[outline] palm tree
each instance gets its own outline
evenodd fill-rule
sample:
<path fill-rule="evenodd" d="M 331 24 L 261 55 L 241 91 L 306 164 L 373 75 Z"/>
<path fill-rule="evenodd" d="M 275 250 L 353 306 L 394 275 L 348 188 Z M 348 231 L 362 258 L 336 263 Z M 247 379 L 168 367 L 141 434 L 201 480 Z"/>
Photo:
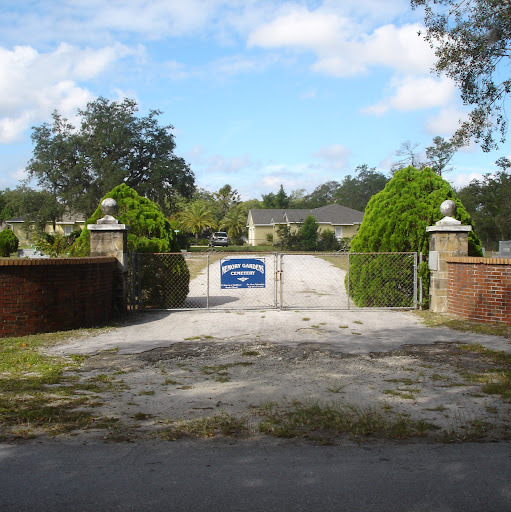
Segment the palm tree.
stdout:
<path fill-rule="evenodd" d="M 220 223 L 223 228 L 227 229 L 228 235 L 231 239 L 239 239 L 247 224 L 247 214 L 245 210 L 238 206 L 229 210 Z"/>
<path fill-rule="evenodd" d="M 199 201 L 194 201 L 187 204 L 178 215 L 178 219 L 184 230 L 189 231 L 195 235 L 196 243 L 198 243 L 199 234 L 205 229 L 216 226 L 216 222 L 214 214 L 210 208 L 210 206 L 203 201 L 197 200 Z"/>

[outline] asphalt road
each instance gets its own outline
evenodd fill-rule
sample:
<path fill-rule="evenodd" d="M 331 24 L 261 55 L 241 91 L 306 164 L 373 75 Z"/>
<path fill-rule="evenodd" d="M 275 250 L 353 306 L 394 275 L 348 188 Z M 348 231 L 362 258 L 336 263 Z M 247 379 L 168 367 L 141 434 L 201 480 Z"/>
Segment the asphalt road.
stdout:
<path fill-rule="evenodd" d="M 229 441 L 209 441 L 197 443 L 79 444 L 58 442 L 30 443 L 23 445 L 0 445 L 0 511 L 154 511 L 301 511 L 308 512 L 325 511 L 502 512 L 511 510 L 511 444 L 410 445 L 376 444 L 357 446 L 321 447 L 285 442 Z"/>

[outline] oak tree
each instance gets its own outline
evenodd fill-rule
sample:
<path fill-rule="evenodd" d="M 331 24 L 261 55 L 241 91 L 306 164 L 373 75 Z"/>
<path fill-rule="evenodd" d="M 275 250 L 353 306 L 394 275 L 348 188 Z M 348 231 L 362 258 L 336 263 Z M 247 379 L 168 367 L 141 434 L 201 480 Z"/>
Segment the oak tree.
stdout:
<path fill-rule="evenodd" d="M 410 0 L 413 8 L 424 7 L 425 16 L 424 21 L 426 27 L 425 38 L 435 50 L 437 60 L 434 68 L 438 75 L 444 74 L 453 79 L 460 91 L 463 103 L 471 108 L 467 121 L 462 121 L 452 140 L 457 146 L 466 145 L 473 139 L 480 144 L 485 152 L 497 147 L 498 142 L 504 142 L 507 129 L 507 122 L 504 108 L 506 100 L 511 91 L 511 83 L 508 66 L 511 48 L 511 2 L 500 0 Z M 499 134 L 499 140 L 495 142 L 495 133 Z"/>
<path fill-rule="evenodd" d="M 34 143 L 33 156 L 27 167 L 29 178 L 34 178 L 38 184 L 66 204 L 70 210 L 90 214 L 96 209 L 101 198 L 114 187 L 123 183 L 134 189 L 141 195 L 157 203 L 163 211 L 171 211 L 176 193 L 189 198 L 194 191 L 194 174 L 184 160 L 174 154 L 175 144 L 172 125 L 162 126 L 158 123 L 159 110 L 152 110 L 144 117 L 137 116 L 138 105 L 132 98 L 117 102 L 100 97 L 78 113 L 81 123 L 77 129 L 55 110 L 52 122 L 33 128 L 32 139 Z"/>

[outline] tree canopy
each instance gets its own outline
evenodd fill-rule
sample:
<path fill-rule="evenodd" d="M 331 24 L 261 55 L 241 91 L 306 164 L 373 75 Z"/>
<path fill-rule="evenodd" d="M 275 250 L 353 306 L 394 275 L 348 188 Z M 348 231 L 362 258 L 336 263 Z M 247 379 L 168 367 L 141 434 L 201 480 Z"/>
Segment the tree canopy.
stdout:
<path fill-rule="evenodd" d="M 284 189 L 282 183 L 279 190 L 277 194 L 272 193 L 272 192 L 262 196 L 263 200 L 263 208 L 273 208 L 280 209 L 287 208 L 290 206 L 289 202 L 289 198 Z"/>
<path fill-rule="evenodd" d="M 178 214 L 178 221 L 182 228 L 195 235 L 196 244 L 198 242 L 199 236 L 205 229 L 214 228 L 218 225 L 213 210 L 207 202 L 203 200 L 196 200 L 186 204 Z"/>
<path fill-rule="evenodd" d="M 502 169 L 493 174 L 486 174 L 481 180 L 474 180 L 467 186 L 458 191 L 458 196 L 472 216 L 478 233 L 486 249 L 497 249 L 499 240 L 511 240 L 511 177 L 507 171 L 511 166 L 511 162 L 506 158 L 500 158 L 496 163 Z"/>
<path fill-rule="evenodd" d="M 508 65 L 510 55 L 511 29 L 511 2 L 500 0 L 411 0 L 411 4 L 414 9 L 422 5 L 425 10 L 426 39 L 435 50 L 437 58 L 435 69 L 438 74 L 444 74 L 453 79 L 460 90 L 463 103 L 472 108 L 467 121 L 462 122 L 452 139 L 457 146 L 466 145 L 473 139 L 480 144 L 485 152 L 498 147 L 494 137 L 497 131 L 501 143 L 505 140 L 507 125 L 504 107 L 505 100 L 511 91 L 511 83 Z"/>
<path fill-rule="evenodd" d="M 171 126 L 160 126 L 158 122 L 159 110 L 152 110 L 144 117 L 137 117 L 137 103 L 129 98 L 117 103 L 101 97 L 77 112 L 82 124 L 77 129 L 57 112 L 53 112 L 53 122 L 33 128 L 32 138 L 34 145 L 33 156 L 27 167 L 29 178 L 36 178 L 37 184 L 62 201 L 72 210 L 89 214 L 96 209 L 102 197 L 113 188 L 123 183 L 136 190 L 141 195 L 157 203 L 163 211 L 171 211 L 177 193 L 186 198 L 192 195 L 194 188 L 194 175 L 185 161 L 174 154 L 175 144 Z"/>
<path fill-rule="evenodd" d="M 39 232 L 44 231 L 45 226 L 49 222 L 53 224 L 54 230 L 57 221 L 61 219 L 65 211 L 64 205 L 60 204 L 54 196 L 49 192 L 45 190 L 38 191 L 30 188 L 24 185 L 20 185 L 13 190 L 6 189 L 0 193 L 0 220 L 3 221 L 13 217 L 24 216 L 24 228 L 28 234 L 32 230 Z"/>

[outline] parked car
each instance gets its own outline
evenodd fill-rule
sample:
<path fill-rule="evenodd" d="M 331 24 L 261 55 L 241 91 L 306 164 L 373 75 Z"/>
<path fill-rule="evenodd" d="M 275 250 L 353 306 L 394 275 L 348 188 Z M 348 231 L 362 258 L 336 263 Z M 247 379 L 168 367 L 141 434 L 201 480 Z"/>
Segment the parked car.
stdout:
<path fill-rule="evenodd" d="M 228 236 L 226 232 L 214 232 L 210 238 L 209 243 L 210 247 L 219 246 L 223 246 L 227 247 L 228 245 Z"/>

